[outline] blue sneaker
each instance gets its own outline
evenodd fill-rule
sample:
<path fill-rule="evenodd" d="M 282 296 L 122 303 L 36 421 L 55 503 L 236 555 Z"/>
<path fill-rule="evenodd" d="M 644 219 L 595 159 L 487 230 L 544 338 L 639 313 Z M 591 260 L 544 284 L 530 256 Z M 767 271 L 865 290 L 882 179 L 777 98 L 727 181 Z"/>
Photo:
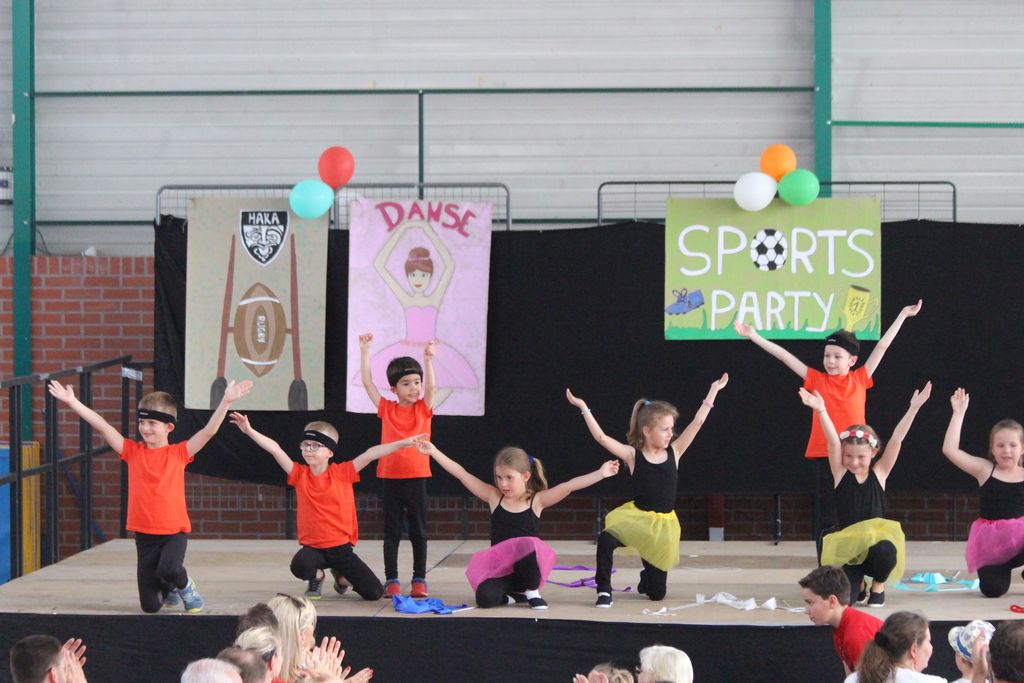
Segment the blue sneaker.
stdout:
<path fill-rule="evenodd" d="M 179 592 L 177 588 L 172 588 L 164 595 L 163 604 L 164 607 L 177 607 L 180 603 Z"/>
<path fill-rule="evenodd" d="M 190 578 L 186 587 L 178 590 L 181 600 L 183 601 L 185 610 L 189 613 L 197 613 L 203 610 L 204 604 L 204 600 L 198 591 L 195 582 Z"/>

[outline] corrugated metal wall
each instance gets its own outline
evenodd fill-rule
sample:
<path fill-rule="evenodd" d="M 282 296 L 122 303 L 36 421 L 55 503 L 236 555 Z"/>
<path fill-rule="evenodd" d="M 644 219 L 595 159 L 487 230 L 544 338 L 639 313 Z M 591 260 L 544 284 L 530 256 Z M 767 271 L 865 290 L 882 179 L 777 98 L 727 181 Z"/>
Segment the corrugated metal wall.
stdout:
<path fill-rule="evenodd" d="M 732 179 L 755 167 L 762 147 L 778 140 L 794 146 L 804 166 L 813 166 L 813 3 L 808 0 L 721 0 L 714 2 L 495 2 L 473 5 L 457 2 L 278 0 L 36 0 L 38 218 L 51 249 L 68 252 L 93 242 L 105 253 L 146 253 L 152 233 L 145 225 L 103 226 L 110 221 L 149 221 L 157 188 L 168 183 L 290 183 L 315 174 L 316 157 L 329 144 L 344 144 L 355 152 L 359 182 L 415 182 L 418 176 L 418 102 L 416 93 L 384 94 L 395 89 L 424 89 L 424 178 L 436 182 L 505 182 L 511 189 L 514 220 L 591 222 L 596 215 L 596 189 L 602 181 L 637 179 Z M 1024 29 L 1024 7 L 1015 2 L 883 2 L 845 0 L 833 2 L 834 120 L 1021 121 L 1023 53 L 1014 43 Z M 953 180 L 959 186 L 961 221 L 1019 222 L 1022 209 L 1020 128 L 911 128 L 845 125 L 834 128 L 833 177 L 837 180 Z M 514 88 L 788 88 L 802 91 L 578 93 L 501 92 Z M 0 95 L 0 164 L 10 156 L 10 88 Z M 10 2 L 3 14 L 0 77 L 9 82 Z M 0 237 L 9 234 L 10 209 L 1 208 Z M 433 93 L 438 89 L 470 89 L 471 93 Z M 337 94 L 338 90 L 367 90 L 366 94 Z M 295 89 L 302 95 L 265 94 Z"/>

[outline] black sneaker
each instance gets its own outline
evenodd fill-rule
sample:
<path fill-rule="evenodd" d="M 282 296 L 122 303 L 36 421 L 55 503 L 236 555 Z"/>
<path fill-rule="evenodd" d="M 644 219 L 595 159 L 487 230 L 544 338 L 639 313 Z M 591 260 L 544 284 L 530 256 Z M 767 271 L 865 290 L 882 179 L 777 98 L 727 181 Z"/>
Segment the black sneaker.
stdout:
<path fill-rule="evenodd" d="M 336 593 L 343 595 L 348 591 L 351 585 L 336 569 L 330 569 L 331 573 L 334 580 L 333 587 Z"/>
<path fill-rule="evenodd" d="M 885 591 L 880 592 L 870 592 L 867 604 L 868 607 L 880 608 L 885 606 Z"/>
<path fill-rule="evenodd" d="M 512 592 L 514 593 L 505 594 L 509 604 L 520 604 L 528 602 L 527 596 L 523 593 Z"/>
<path fill-rule="evenodd" d="M 869 597 L 869 593 L 866 587 L 862 587 L 856 598 L 855 603 L 857 605 L 866 605 Z"/>
<path fill-rule="evenodd" d="M 599 608 L 609 608 L 613 605 L 613 600 L 611 594 L 606 592 L 599 592 L 596 599 L 595 606 Z"/>
<path fill-rule="evenodd" d="M 637 592 L 640 594 L 646 594 L 647 589 L 646 582 L 646 571 L 641 569 L 639 581 L 637 587 Z"/>
<path fill-rule="evenodd" d="M 548 604 L 542 597 L 538 596 L 536 597 L 532 597 L 527 600 L 531 609 L 540 610 L 544 610 L 548 609 Z"/>
<path fill-rule="evenodd" d="M 323 576 L 318 574 L 315 578 L 308 580 L 308 585 L 307 589 L 304 593 L 304 597 L 310 600 L 320 600 L 322 597 L 322 585 L 324 578 Z"/>

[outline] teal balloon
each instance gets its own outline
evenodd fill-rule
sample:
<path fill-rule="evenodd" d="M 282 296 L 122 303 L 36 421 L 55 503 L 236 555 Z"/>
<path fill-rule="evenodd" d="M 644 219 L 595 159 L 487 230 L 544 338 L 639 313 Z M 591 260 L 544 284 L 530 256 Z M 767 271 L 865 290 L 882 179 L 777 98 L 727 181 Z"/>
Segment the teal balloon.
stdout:
<path fill-rule="evenodd" d="M 330 209 L 335 197 L 334 190 L 319 179 L 307 179 L 296 184 L 292 189 L 289 196 L 289 202 L 292 212 L 303 218 L 312 219 L 320 217 Z"/>
<path fill-rule="evenodd" d="M 798 206 L 807 205 L 816 199 L 820 190 L 819 181 L 814 173 L 805 169 L 796 169 L 783 176 L 778 185 L 778 194 L 787 204 Z"/>

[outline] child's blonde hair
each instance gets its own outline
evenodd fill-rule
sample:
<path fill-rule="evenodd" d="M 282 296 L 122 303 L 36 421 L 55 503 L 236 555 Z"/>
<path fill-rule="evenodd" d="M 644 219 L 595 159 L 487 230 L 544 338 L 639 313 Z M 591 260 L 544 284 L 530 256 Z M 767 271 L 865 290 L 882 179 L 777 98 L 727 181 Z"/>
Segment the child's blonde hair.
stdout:
<path fill-rule="evenodd" d="M 611 662 L 597 664 L 592 668 L 591 673 L 597 672 L 605 675 L 610 683 L 634 683 L 634 676 L 628 669 L 617 667 Z"/>
<path fill-rule="evenodd" d="M 314 421 L 309 423 L 304 427 L 304 431 L 315 431 L 331 438 L 337 443 L 339 440 L 339 433 L 335 427 L 329 423 L 324 421 Z"/>
<path fill-rule="evenodd" d="M 877 452 L 882 449 L 882 440 L 874 429 L 868 425 L 864 424 L 856 424 L 846 427 L 840 434 L 840 438 L 841 444 L 860 445 L 867 445 Z"/>
<path fill-rule="evenodd" d="M 648 427 L 665 415 L 671 415 L 675 421 L 679 418 L 678 410 L 672 405 L 663 401 L 653 401 L 641 398 L 635 403 L 631 416 L 629 430 L 627 434 L 627 443 L 637 449 L 642 449 L 644 444 L 643 428 Z"/>
<path fill-rule="evenodd" d="M 509 446 L 500 450 L 495 457 L 494 468 L 500 467 L 508 467 L 524 474 L 528 472 L 532 474 L 526 483 L 527 494 L 531 497 L 537 493 L 548 488 L 544 469 L 540 460 L 529 455 L 524 449 L 513 446 Z"/>
<path fill-rule="evenodd" d="M 1004 419 L 995 424 L 990 431 L 989 446 L 989 457 L 994 460 L 992 453 L 992 447 L 996 433 L 1003 430 L 1012 430 L 1017 432 L 1021 441 L 1024 442 L 1024 428 L 1018 421 L 1011 419 Z"/>
<path fill-rule="evenodd" d="M 138 409 L 153 410 L 165 413 L 177 418 L 177 403 L 171 394 L 163 391 L 155 391 L 143 396 L 138 405 Z"/>
<path fill-rule="evenodd" d="M 281 646 L 280 653 L 282 661 L 281 676 L 285 681 L 290 681 L 294 678 L 295 670 L 302 663 L 301 632 L 306 629 L 315 629 L 317 615 L 313 603 L 304 597 L 298 598 L 290 595 L 278 594 L 268 602 L 268 606 L 272 609 L 278 621 L 278 634 Z"/>
<path fill-rule="evenodd" d="M 686 653 L 674 647 L 659 645 L 654 645 L 641 649 L 639 656 L 642 670 L 658 681 L 671 681 L 675 683 L 692 683 L 693 679 L 692 663 Z"/>

